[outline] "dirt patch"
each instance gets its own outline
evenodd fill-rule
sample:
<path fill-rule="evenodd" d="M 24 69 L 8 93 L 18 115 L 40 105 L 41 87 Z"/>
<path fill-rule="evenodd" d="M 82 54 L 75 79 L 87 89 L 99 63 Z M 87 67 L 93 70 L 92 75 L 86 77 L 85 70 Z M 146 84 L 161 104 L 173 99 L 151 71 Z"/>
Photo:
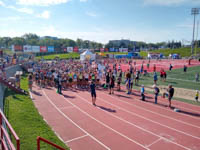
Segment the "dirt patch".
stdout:
<path fill-rule="evenodd" d="M 189 100 L 193 100 L 194 102 L 195 98 L 196 90 L 186 89 L 182 88 L 178 88 L 174 87 L 175 93 L 174 92 L 174 97 L 181 98 Z M 164 94 L 162 93 L 166 92 L 166 89 L 169 87 L 165 86 L 158 86 L 160 90 L 160 94 Z M 153 93 L 153 88 L 149 87 L 146 87 L 147 92 L 148 91 L 152 91 Z"/>

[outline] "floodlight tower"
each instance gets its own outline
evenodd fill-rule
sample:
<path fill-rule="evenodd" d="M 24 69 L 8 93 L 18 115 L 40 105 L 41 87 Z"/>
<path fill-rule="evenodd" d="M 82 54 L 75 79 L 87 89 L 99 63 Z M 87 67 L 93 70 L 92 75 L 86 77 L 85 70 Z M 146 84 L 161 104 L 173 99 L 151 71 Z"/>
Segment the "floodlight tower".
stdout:
<path fill-rule="evenodd" d="M 194 52 L 194 42 L 195 28 L 196 21 L 195 18 L 196 20 L 196 15 L 200 14 L 199 13 L 200 8 L 192 8 L 191 13 L 191 14 L 195 16 L 194 17 L 193 30 L 193 36 L 191 46 L 191 54 L 195 53 Z"/>

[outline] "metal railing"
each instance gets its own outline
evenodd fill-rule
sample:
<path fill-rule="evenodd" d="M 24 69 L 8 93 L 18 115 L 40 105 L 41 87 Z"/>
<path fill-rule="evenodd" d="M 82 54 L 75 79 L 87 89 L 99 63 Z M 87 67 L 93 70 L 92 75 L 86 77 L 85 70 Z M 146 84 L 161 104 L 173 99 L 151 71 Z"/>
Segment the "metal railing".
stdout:
<path fill-rule="evenodd" d="M 0 111 L 0 124 L 1 136 L 0 140 L 1 144 L 1 149 L 4 150 L 20 150 L 20 140 L 19 138 L 10 124 L 5 116 L 1 110 Z M 16 142 L 16 148 L 12 142 L 7 130 L 4 128 L 6 128 L 10 131 L 14 138 Z"/>
<path fill-rule="evenodd" d="M 63 148 L 45 139 L 41 137 L 37 137 L 37 150 L 40 150 L 40 141 L 41 141 L 50 145 L 53 147 L 57 148 L 59 150 L 67 150 Z"/>

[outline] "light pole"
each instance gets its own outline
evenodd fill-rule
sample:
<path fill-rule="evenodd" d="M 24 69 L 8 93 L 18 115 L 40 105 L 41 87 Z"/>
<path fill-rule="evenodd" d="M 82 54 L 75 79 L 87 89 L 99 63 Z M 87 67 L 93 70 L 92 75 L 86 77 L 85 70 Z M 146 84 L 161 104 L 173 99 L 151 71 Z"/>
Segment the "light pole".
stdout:
<path fill-rule="evenodd" d="M 200 14 L 199 13 L 199 10 L 200 8 L 192 8 L 191 13 L 191 14 L 195 16 L 194 17 L 193 30 L 193 34 L 191 46 L 191 54 L 195 53 L 194 52 L 194 42 L 195 28 L 196 21 L 195 18 L 196 20 L 196 15 Z"/>

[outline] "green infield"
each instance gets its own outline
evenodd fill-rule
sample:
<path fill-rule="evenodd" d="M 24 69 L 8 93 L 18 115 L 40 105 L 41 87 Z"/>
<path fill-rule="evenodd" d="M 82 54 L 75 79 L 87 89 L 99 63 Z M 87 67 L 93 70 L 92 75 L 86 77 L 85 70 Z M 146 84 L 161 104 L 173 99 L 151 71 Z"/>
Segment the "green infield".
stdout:
<path fill-rule="evenodd" d="M 75 59 L 79 59 L 80 58 L 80 54 L 78 53 L 67 53 L 65 54 L 55 54 L 43 56 L 39 56 L 35 57 L 38 59 L 42 59 L 42 58 L 46 60 L 52 60 L 57 58 L 62 59 L 68 59 L 72 58 Z"/>
<path fill-rule="evenodd" d="M 171 71 L 167 71 L 167 78 L 166 82 L 164 82 L 159 79 L 158 80 L 158 85 L 162 85 L 167 86 L 168 84 L 172 84 L 175 87 L 187 89 L 199 90 L 200 88 L 200 82 L 196 82 L 195 79 L 195 75 L 198 71 L 200 74 L 200 66 L 195 66 L 197 67 L 190 67 L 188 68 L 186 73 L 183 72 L 183 69 L 175 69 L 170 72 Z M 147 77 L 142 77 L 140 81 L 141 84 L 148 85 L 153 85 L 153 75 L 152 73 L 148 74 L 151 76 Z M 158 72 L 157 71 L 158 79 L 160 74 L 159 72 Z"/>
<path fill-rule="evenodd" d="M 9 121 L 16 132 L 20 139 L 21 145 L 21 149 L 24 150 L 36 150 L 37 144 L 36 140 L 38 135 L 50 141 L 64 148 L 68 149 L 65 144 L 61 141 L 60 140 L 46 123 L 38 112 L 29 96 L 27 95 L 16 94 L 16 93 L 10 90 L 6 90 L 5 101 L 5 106 L 4 104 L 5 113 Z M 21 87 L 27 91 L 28 89 L 28 82 L 27 77 L 23 77 L 21 81 Z M 41 143 L 41 150 L 54 150 L 56 149 L 42 142 Z"/>

